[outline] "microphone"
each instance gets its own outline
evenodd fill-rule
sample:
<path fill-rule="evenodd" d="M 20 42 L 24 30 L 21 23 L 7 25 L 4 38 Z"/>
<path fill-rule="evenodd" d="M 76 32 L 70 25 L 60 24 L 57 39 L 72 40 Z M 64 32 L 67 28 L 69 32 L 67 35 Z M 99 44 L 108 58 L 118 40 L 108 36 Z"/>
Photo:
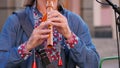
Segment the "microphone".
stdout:
<path fill-rule="evenodd" d="M 110 1 L 108 0 L 105 1 L 108 2 L 109 6 L 110 4 L 114 10 L 120 15 L 120 7 L 116 7 L 118 6 L 114 4 Z"/>

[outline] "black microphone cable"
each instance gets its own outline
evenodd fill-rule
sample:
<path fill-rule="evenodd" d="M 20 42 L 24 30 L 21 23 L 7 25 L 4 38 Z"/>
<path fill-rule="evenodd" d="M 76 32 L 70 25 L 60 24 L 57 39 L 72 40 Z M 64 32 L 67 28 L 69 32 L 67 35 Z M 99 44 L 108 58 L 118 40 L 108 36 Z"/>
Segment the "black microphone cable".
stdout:
<path fill-rule="evenodd" d="M 116 28 L 116 32 L 117 42 L 117 46 L 118 58 L 119 68 L 120 68 L 120 51 L 119 46 L 120 48 L 119 44 L 120 36 L 120 8 L 118 7 L 116 7 L 118 6 L 114 4 L 110 1 L 108 0 L 104 0 L 108 3 L 103 3 L 97 0 L 96 0 L 97 2 L 103 5 L 108 5 L 112 6 L 113 9 L 115 13 L 114 13 L 115 15 Z M 117 19 L 117 14 L 116 13 L 118 13 L 119 17 Z M 119 34 L 118 35 L 118 33 L 119 33 Z"/>
<path fill-rule="evenodd" d="M 108 3 L 104 3 L 98 0 L 96 0 L 97 2 L 103 5 L 110 5 Z"/>

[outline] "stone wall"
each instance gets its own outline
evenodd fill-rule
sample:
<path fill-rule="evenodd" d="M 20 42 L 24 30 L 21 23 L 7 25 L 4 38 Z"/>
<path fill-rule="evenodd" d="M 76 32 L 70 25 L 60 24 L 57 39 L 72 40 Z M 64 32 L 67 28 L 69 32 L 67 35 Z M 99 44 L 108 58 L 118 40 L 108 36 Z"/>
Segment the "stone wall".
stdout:
<path fill-rule="evenodd" d="M 92 35 L 93 38 L 94 36 L 94 32 L 93 19 L 93 0 L 83 0 L 82 3 L 83 1 L 82 6 L 82 10 L 81 8 L 82 12 L 82 14 L 81 12 L 82 17 L 89 27 L 91 35 Z"/>
<path fill-rule="evenodd" d="M 0 0 L 0 32 L 1 30 L 3 25 L 10 14 L 14 11 L 21 8 L 22 6 L 22 4 L 23 0 Z"/>
<path fill-rule="evenodd" d="M 12 12 L 13 11 L 15 10 L 15 0 L 0 0 L 0 31 L 4 23 L 8 17 Z"/>

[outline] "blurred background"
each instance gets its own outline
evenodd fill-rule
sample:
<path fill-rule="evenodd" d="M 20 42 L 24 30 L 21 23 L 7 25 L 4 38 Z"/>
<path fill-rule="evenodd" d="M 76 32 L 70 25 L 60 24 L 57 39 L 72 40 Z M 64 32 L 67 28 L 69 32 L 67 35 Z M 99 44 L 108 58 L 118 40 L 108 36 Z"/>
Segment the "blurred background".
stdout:
<path fill-rule="evenodd" d="M 62 0 L 63 4 L 65 8 L 74 12 L 75 13 L 80 15 L 88 25 L 90 29 L 90 31 L 92 38 L 93 42 L 95 45 L 97 50 L 100 55 L 101 58 L 115 56 L 117 56 L 117 46 L 116 42 L 117 44 L 116 37 L 116 27 L 114 12 L 111 6 L 106 5 L 102 5 L 97 2 L 94 0 Z M 2 28 L 2 27 L 6 20 L 9 15 L 14 11 L 20 9 L 24 8 L 23 7 L 22 5 L 23 5 L 24 0 L 0 0 L 0 32 Z M 118 65 L 118 61 L 116 60 L 112 60 L 108 61 L 105 61 L 103 65 L 103 68 L 119 68 Z M 109 0 L 111 1 L 118 6 L 119 6 L 120 2 L 120 0 Z M 104 0 L 100 0 L 98 1 L 105 2 L 105 0 Z"/>

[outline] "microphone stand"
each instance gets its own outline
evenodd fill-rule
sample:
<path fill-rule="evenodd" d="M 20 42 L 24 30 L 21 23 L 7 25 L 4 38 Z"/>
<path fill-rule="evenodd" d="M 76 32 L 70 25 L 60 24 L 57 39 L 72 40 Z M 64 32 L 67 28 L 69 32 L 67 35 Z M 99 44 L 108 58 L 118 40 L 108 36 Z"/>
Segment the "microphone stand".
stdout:
<path fill-rule="evenodd" d="M 115 17 L 116 27 L 116 32 L 117 42 L 117 46 L 118 58 L 119 68 L 120 68 L 120 51 L 119 46 L 120 48 L 119 44 L 120 36 L 120 7 L 116 7 L 118 6 L 114 4 L 110 1 L 108 0 L 105 1 L 108 2 L 109 5 L 112 6 L 113 9 L 115 13 Z M 117 16 L 118 13 L 118 18 Z"/>
<path fill-rule="evenodd" d="M 117 15 L 115 15 L 116 17 L 115 16 L 116 20 L 116 31 L 117 43 L 118 55 L 119 68 L 120 68 L 120 47 L 119 49 L 120 45 L 119 47 L 120 34 L 120 14 L 117 19 Z"/>

